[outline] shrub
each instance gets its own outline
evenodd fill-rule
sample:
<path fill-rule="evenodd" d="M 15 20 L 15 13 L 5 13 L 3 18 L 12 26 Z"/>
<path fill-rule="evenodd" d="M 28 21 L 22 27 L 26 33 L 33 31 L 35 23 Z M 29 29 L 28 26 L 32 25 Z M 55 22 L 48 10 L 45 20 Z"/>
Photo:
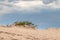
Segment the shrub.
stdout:
<path fill-rule="evenodd" d="M 35 28 L 35 25 L 31 22 L 26 21 L 20 22 L 16 21 L 14 24 L 16 25 L 14 26 L 20 26 L 21 25 L 23 26 L 28 25 L 32 27 L 30 28 Z"/>
<path fill-rule="evenodd" d="M 19 22 L 18 21 L 13 24 L 18 25 L 35 25 L 33 24 L 32 23 L 27 21 Z"/>

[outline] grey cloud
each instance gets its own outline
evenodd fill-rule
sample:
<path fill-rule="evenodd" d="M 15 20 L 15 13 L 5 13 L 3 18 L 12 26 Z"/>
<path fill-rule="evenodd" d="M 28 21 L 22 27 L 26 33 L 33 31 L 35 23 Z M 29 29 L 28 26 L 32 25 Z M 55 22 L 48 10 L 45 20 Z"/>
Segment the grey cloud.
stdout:
<path fill-rule="evenodd" d="M 60 0 L 55 0 L 56 5 L 59 6 L 60 6 Z"/>
<path fill-rule="evenodd" d="M 35 1 L 33 0 L 21 0 L 24 1 Z"/>
<path fill-rule="evenodd" d="M 6 1 L 10 2 L 21 1 L 41 1 L 39 0 L 0 0 L 1 1 Z"/>
<path fill-rule="evenodd" d="M 32 8 L 28 6 L 28 8 L 21 8 L 21 6 L 16 6 L 16 5 L 14 5 L 15 4 L 15 1 L 19 1 L 19 0 L 4 0 L 4 1 L 0 2 L 0 13 L 2 14 L 3 13 L 3 14 L 9 12 L 17 10 L 16 11 L 23 11 L 26 10 L 26 13 L 27 11 L 31 11 L 31 10 L 37 11 L 35 10 L 35 6 L 32 6 Z M 37 8 L 39 5 L 37 4 Z M 21 3 L 23 3 L 22 1 Z M 32 9 L 32 8 L 34 8 Z M 11 2 L 11 3 L 10 2 Z M 38 10 L 38 9 L 37 10 Z"/>
<path fill-rule="evenodd" d="M 0 0 L 1 1 L 6 1 L 4 0 Z"/>
<path fill-rule="evenodd" d="M 56 0 L 42 0 L 44 4 L 48 4 L 54 2 Z"/>
<path fill-rule="evenodd" d="M 41 1 L 39 0 L 21 0 L 24 1 Z"/>
<path fill-rule="evenodd" d="M 8 0 L 8 2 L 12 2 L 17 0 Z"/>
<path fill-rule="evenodd" d="M 7 7 L 12 7 L 14 5 L 6 4 L 0 3 L 0 5 L 9 6 Z"/>
<path fill-rule="evenodd" d="M 49 4 L 55 2 L 55 4 L 59 5 L 60 4 L 60 0 L 40 0 L 45 4 Z"/>
<path fill-rule="evenodd" d="M 8 2 L 13 2 L 18 1 L 20 0 L 8 0 Z"/>
<path fill-rule="evenodd" d="M 0 0 L 0 2 L 13 2 L 18 1 L 20 0 Z"/>

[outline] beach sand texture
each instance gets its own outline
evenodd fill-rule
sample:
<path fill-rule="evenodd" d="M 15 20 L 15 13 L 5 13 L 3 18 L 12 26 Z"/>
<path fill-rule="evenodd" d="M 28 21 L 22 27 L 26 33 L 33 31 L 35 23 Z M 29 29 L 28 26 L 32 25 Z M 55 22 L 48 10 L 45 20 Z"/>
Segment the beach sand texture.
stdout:
<path fill-rule="evenodd" d="M 39 30 L 33 29 L 29 28 L 31 29 L 28 28 L 18 27 L 0 27 L 0 40 L 60 40 L 60 29 L 52 28 L 47 29 L 43 30 Z"/>

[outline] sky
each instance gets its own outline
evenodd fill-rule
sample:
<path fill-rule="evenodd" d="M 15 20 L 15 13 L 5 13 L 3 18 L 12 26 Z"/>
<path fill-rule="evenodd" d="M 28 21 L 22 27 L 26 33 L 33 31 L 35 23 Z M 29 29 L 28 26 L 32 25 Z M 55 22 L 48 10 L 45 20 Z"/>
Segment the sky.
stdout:
<path fill-rule="evenodd" d="M 39 29 L 52 28 L 50 27 L 55 28 L 60 28 L 60 0 L 0 0 L 0 24 L 3 25 L 1 24 L 5 25 L 9 24 L 7 25 L 11 24 L 16 21 L 28 21 L 34 23 L 36 26 L 37 24 L 37 26 Z"/>

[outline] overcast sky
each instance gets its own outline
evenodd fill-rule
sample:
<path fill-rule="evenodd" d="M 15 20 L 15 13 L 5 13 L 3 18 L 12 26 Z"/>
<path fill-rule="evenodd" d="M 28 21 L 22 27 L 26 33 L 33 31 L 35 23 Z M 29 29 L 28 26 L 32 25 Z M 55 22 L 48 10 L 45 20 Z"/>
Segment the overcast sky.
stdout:
<path fill-rule="evenodd" d="M 39 28 L 44 28 L 42 29 L 46 28 L 53 27 L 59 28 L 60 26 L 60 0 L 0 0 L 0 24 L 10 24 L 16 21 L 29 21 L 37 25 L 38 25 Z"/>

